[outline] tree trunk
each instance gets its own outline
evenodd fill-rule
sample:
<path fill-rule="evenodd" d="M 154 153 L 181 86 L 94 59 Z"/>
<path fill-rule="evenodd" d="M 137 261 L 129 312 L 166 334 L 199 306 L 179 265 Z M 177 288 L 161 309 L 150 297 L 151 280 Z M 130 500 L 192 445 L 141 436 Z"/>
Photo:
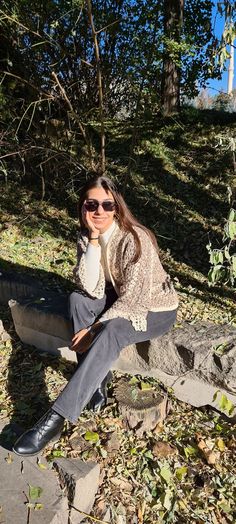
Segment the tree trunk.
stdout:
<path fill-rule="evenodd" d="M 234 70 L 234 46 L 233 41 L 230 46 L 230 54 L 228 72 L 228 79 L 227 92 L 229 95 L 232 94 L 233 88 Z"/>
<path fill-rule="evenodd" d="M 180 75 L 181 71 L 180 66 L 178 63 L 180 59 L 180 55 L 174 58 L 170 56 L 169 45 L 170 40 L 180 43 L 181 32 L 183 23 L 184 0 L 164 0 L 164 35 L 165 39 L 164 43 L 163 64 L 161 94 L 163 111 L 164 115 L 169 115 L 179 110 L 180 104 Z"/>

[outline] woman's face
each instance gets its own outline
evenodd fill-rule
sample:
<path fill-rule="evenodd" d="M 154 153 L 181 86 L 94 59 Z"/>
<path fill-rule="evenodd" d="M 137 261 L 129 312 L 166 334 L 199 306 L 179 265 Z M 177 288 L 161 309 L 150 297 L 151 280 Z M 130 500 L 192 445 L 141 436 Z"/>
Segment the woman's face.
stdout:
<path fill-rule="evenodd" d="M 100 203 L 98 207 L 95 211 L 87 211 L 84 204 L 82 208 L 82 212 L 86 225 L 86 216 L 92 222 L 95 227 L 100 233 L 104 233 L 111 225 L 113 221 L 116 210 L 115 209 L 111 211 L 107 211 L 102 207 L 101 202 L 107 201 L 114 202 L 113 194 L 109 191 L 107 192 L 102 188 L 95 188 L 91 189 L 87 192 L 87 196 L 85 202 L 94 200 Z"/>

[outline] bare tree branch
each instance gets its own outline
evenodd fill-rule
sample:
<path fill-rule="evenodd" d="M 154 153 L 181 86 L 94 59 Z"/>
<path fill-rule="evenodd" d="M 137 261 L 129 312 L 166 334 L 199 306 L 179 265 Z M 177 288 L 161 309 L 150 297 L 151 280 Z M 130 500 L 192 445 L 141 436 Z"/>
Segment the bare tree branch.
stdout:
<path fill-rule="evenodd" d="M 96 30 L 96 35 L 97 35 L 102 32 L 109 28 L 110 27 L 116 24 L 121 21 L 121 19 L 117 19 L 119 20 L 116 20 L 110 24 L 109 24 L 101 29 L 97 31 Z"/>
<path fill-rule="evenodd" d="M 92 7 L 91 0 L 86 0 L 88 12 L 89 22 L 91 27 L 94 44 L 97 69 L 97 79 L 99 99 L 100 124 L 101 126 L 101 172 L 104 173 L 105 169 L 105 136 L 104 115 L 103 96 L 102 77 L 99 47 L 97 35 L 94 24 L 92 11 Z"/>
<path fill-rule="evenodd" d="M 62 96 L 66 103 L 69 108 L 71 114 L 78 124 L 82 135 L 88 149 L 89 158 L 92 169 L 94 169 L 93 157 L 92 152 L 90 140 L 88 139 L 85 128 L 84 127 L 78 114 L 75 112 L 70 100 L 69 99 L 64 88 L 61 84 L 55 72 L 52 72 L 52 76 L 58 86 Z"/>

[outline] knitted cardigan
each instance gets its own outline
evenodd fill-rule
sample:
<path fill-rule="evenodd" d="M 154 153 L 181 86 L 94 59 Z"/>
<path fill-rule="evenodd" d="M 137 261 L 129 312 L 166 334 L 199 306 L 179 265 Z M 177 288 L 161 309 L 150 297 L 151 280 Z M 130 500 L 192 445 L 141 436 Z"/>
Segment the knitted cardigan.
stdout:
<path fill-rule="evenodd" d="M 114 303 L 103 315 L 103 320 L 107 320 L 121 317 L 130 321 L 136 331 L 147 331 L 147 317 L 148 311 L 169 311 L 178 308 L 178 298 L 168 275 L 162 267 L 158 254 L 147 233 L 139 227 L 134 226 L 141 243 L 141 254 L 139 259 L 134 264 L 132 261 L 136 252 L 135 242 L 132 233 L 123 230 L 117 225 L 110 238 L 106 246 L 104 255 L 107 259 L 107 265 L 109 269 L 111 282 L 117 292 L 118 298 Z M 81 234 L 78 239 L 77 250 L 77 264 L 74 270 L 74 276 L 79 288 L 93 298 L 103 298 L 105 290 L 105 279 L 102 265 L 100 262 L 100 270 L 98 282 L 93 292 L 86 290 L 86 269 L 84 257 L 88 244 L 89 240 L 87 236 Z"/>

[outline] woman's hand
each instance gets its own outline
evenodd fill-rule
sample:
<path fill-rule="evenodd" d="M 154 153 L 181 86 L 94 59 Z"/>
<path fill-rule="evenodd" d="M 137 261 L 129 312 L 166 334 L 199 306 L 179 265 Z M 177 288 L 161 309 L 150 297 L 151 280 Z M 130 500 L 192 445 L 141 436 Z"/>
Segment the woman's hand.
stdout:
<path fill-rule="evenodd" d="M 93 339 L 93 335 L 85 328 L 76 333 L 72 339 L 72 343 L 70 347 L 71 350 L 79 353 L 83 353 L 87 351 Z"/>
<path fill-rule="evenodd" d="M 92 326 L 92 330 L 91 331 L 86 328 L 83 329 L 76 333 L 72 339 L 72 343 L 70 347 L 71 350 L 77 352 L 81 354 L 87 351 L 89 348 L 92 342 L 94 337 L 101 328 L 103 324 L 98 321 Z"/>
<path fill-rule="evenodd" d="M 91 236 L 91 234 L 95 237 L 99 237 L 100 233 L 100 232 L 95 226 L 91 220 L 90 218 L 90 214 L 83 206 L 83 219 L 90 233 Z"/>

